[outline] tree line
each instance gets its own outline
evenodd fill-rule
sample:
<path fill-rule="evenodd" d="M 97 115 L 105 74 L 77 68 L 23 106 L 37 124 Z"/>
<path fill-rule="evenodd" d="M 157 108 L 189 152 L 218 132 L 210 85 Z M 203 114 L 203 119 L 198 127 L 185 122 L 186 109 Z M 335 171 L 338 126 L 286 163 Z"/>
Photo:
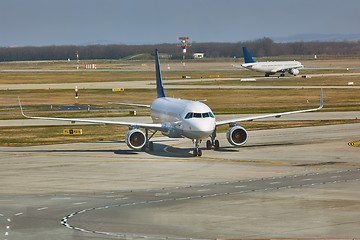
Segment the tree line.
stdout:
<path fill-rule="evenodd" d="M 322 42 L 300 42 L 278 43 L 269 38 L 264 38 L 253 41 L 232 43 L 221 43 L 215 42 L 211 43 L 201 43 L 193 42 L 187 53 L 189 57 L 195 52 L 203 52 L 207 58 L 215 58 L 220 57 L 224 58 L 243 57 L 242 48 L 244 46 L 248 47 L 254 57 L 293 55 L 329 55 L 352 56 L 360 56 L 360 41 Z M 155 48 L 158 48 L 160 53 L 166 54 L 174 59 L 178 59 L 182 57 L 182 53 L 179 47 L 174 44 L 167 44 L 149 45 L 126 45 L 122 44 L 78 46 L 74 45 L 61 46 L 27 47 L 0 47 L 0 61 L 20 61 L 43 60 L 59 60 L 76 59 L 76 52 L 79 52 L 80 60 L 103 59 L 123 59 L 132 56 L 146 53 L 149 58 L 152 57 Z"/>

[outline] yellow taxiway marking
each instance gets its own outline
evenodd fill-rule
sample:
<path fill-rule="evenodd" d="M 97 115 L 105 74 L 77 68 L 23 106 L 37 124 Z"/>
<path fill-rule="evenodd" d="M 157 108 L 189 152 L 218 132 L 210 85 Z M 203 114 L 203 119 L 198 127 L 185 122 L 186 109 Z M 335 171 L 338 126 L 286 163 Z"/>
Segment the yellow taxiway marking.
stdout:
<path fill-rule="evenodd" d="M 349 142 L 348 145 L 354 147 L 360 147 L 360 140 L 356 140 L 356 141 Z"/>

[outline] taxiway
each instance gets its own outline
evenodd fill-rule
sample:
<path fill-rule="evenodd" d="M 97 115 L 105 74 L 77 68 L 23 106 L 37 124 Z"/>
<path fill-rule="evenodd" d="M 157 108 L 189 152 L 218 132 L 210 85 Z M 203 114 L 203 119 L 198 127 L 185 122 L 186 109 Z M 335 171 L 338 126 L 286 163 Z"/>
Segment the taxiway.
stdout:
<path fill-rule="evenodd" d="M 191 158 L 192 143 L 185 139 L 178 140 L 156 139 L 155 153 L 135 152 L 129 150 L 123 141 L 24 147 L 0 147 L 1 174 L 0 201 L 0 235 L 4 239 L 145 239 L 218 239 L 291 237 L 296 238 L 355 238 L 360 236 L 359 226 L 360 212 L 359 170 L 360 166 L 359 149 L 348 145 L 350 141 L 358 139 L 360 124 L 339 125 L 272 130 L 251 131 L 248 144 L 241 148 L 233 148 L 228 144 L 223 133 L 219 136 L 222 147 L 220 151 L 204 150 L 204 158 Z"/>

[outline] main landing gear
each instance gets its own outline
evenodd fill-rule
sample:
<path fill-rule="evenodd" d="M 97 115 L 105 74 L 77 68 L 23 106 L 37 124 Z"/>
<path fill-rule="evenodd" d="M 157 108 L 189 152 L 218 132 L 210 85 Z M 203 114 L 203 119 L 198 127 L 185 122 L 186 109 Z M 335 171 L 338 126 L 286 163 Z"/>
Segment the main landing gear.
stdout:
<path fill-rule="evenodd" d="M 151 136 L 149 138 L 149 130 L 147 129 L 145 129 L 146 142 L 145 146 L 141 149 L 144 151 L 148 150 L 147 149 L 151 152 L 155 151 L 154 150 L 154 146 L 153 142 L 150 141 L 151 138 L 155 135 L 157 131 L 152 132 Z"/>
<path fill-rule="evenodd" d="M 210 150 L 213 146 L 214 148 L 214 150 L 219 150 L 220 145 L 218 140 L 216 138 L 216 131 L 214 131 L 211 136 L 211 140 L 207 140 L 206 145 L 207 150 Z"/>

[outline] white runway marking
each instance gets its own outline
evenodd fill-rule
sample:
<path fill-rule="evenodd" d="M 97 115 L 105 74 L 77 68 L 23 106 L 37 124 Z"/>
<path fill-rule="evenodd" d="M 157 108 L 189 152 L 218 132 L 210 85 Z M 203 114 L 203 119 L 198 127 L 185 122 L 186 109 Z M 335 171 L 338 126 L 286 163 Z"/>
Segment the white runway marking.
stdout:
<path fill-rule="evenodd" d="M 247 186 L 248 185 L 237 185 L 239 186 L 235 186 L 235 188 L 243 188 Z"/>
<path fill-rule="evenodd" d="M 123 198 L 119 198 L 115 199 L 116 201 L 121 200 L 127 200 L 129 198 L 125 197 L 121 197 Z"/>
<path fill-rule="evenodd" d="M 198 192 L 201 192 L 210 191 L 210 189 L 199 189 Z"/>
<path fill-rule="evenodd" d="M 23 215 L 23 213 L 21 212 L 14 215 L 17 216 Z"/>
<path fill-rule="evenodd" d="M 282 182 L 272 182 L 268 184 L 274 185 L 275 184 L 280 184 Z"/>
<path fill-rule="evenodd" d="M 43 207 L 41 208 L 36 209 L 39 211 L 48 209 L 48 207 Z"/>
<path fill-rule="evenodd" d="M 229 187 L 229 192 L 221 192 L 188 196 L 183 196 L 153 200 L 155 195 L 152 195 L 152 198 L 146 201 L 138 202 L 130 202 L 122 204 L 107 205 L 103 207 L 89 208 L 74 212 L 71 214 L 66 216 L 60 221 L 63 226 L 79 231 L 99 234 L 125 237 L 129 236 L 125 233 L 113 233 L 97 231 L 85 229 L 70 225 L 68 222 L 69 219 L 76 215 L 87 212 L 95 210 L 99 210 L 116 207 L 120 207 L 133 206 L 143 204 L 161 203 L 166 202 L 197 199 L 202 199 L 220 196 L 233 195 L 237 194 L 258 192 L 278 189 L 295 188 L 301 188 L 307 186 L 313 186 L 322 184 L 331 183 L 353 181 L 355 178 L 346 179 L 348 178 L 342 179 L 342 178 L 346 176 L 340 176 L 341 179 L 337 181 L 333 181 L 326 180 L 323 182 L 318 182 L 314 181 L 319 177 L 314 177 L 314 179 L 309 178 L 307 179 L 301 179 L 310 175 L 306 174 L 307 175 L 301 175 L 298 181 L 309 181 L 313 180 L 313 182 L 308 182 L 305 184 L 297 183 L 293 183 L 293 185 L 281 186 L 274 186 L 270 187 L 269 185 L 272 185 L 284 183 L 279 181 L 274 181 L 270 183 L 271 179 L 281 179 L 279 178 L 273 178 L 255 179 L 253 180 L 232 182 L 233 186 L 227 184 L 231 182 L 221 182 L 216 183 L 208 184 L 209 188 L 206 189 L 202 188 L 199 189 L 200 185 L 194 186 L 188 185 L 190 186 L 175 187 L 175 189 L 187 189 L 193 188 L 193 195 L 196 191 L 198 192 L 211 191 L 211 190 L 215 191 L 217 189 L 212 189 L 211 186 L 223 185 L 227 185 Z M 158 189 L 159 193 L 151 193 L 160 196 L 165 196 L 171 193 L 178 195 L 178 192 L 175 190 L 172 192 L 160 192 L 166 188 Z M 264 185 L 259 189 L 256 181 L 266 181 Z M 245 189 L 242 191 L 235 191 L 233 188 L 243 188 L 245 187 L 249 187 L 249 189 Z M 136 236 L 140 238 L 148 238 L 149 236 L 135 235 L 130 236 L 132 237 Z M 286 176 L 287 179 L 296 178 L 293 176 Z M 247 185 L 237 185 L 235 184 L 248 183 Z M 75 204 L 84 204 L 87 202 L 81 202 L 79 203 L 72 203 Z M 252 181 L 255 186 L 251 189 Z M 167 238 L 155 238 L 158 239 L 170 239 L 166 237 Z M 185 238 L 172 238 L 175 239 L 187 239 Z M 234 191 L 230 191 L 231 187 L 232 187 Z M 202 184 L 202 186 L 206 186 L 206 184 Z M 138 191 L 130 191 L 132 193 Z M 125 198 L 118 198 L 123 200 Z M 185 194 L 180 191 L 179 193 Z M 153 238 L 150 235 L 151 240 Z M 360 171 L 358 168 L 357 171 Z"/>
<path fill-rule="evenodd" d="M 76 202 L 78 203 L 73 203 L 73 205 L 80 205 L 88 203 L 86 202 Z"/>
<path fill-rule="evenodd" d="M 160 196 L 166 196 L 171 194 L 171 192 L 167 192 L 163 193 L 155 193 L 155 196 L 159 197 Z"/>

